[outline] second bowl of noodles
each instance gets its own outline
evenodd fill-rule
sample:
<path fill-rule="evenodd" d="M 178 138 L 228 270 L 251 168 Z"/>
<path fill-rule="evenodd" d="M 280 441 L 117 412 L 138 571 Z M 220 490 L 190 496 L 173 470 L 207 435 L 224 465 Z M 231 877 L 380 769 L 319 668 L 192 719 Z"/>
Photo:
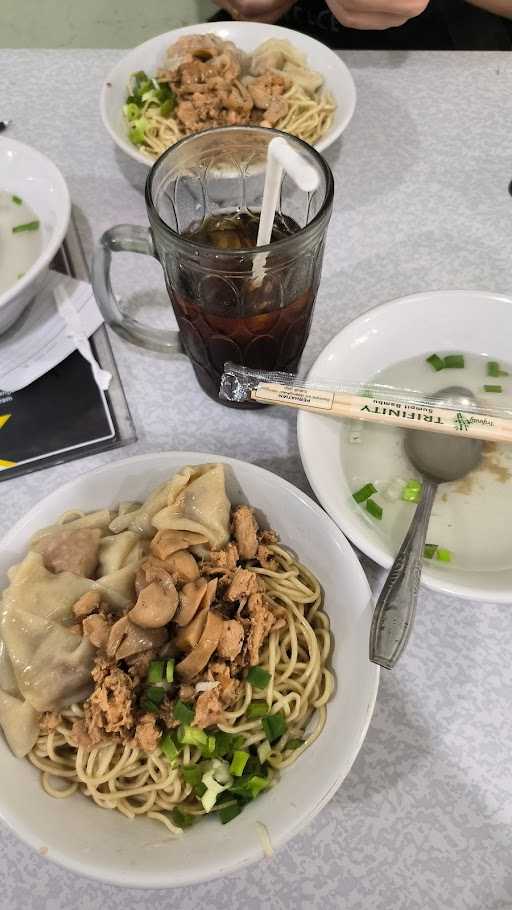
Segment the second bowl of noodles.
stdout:
<path fill-rule="evenodd" d="M 274 25 L 244 22 L 215 22 L 188 26 L 156 37 L 133 49 L 115 65 L 103 84 L 100 104 L 103 123 L 117 146 L 137 161 L 149 165 L 168 147 L 191 133 L 217 126 L 253 124 L 267 125 L 298 136 L 323 151 L 339 137 L 352 118 L 356 99 L 355 86 L 349 70 L 335 53 L 308 36 Z"/>

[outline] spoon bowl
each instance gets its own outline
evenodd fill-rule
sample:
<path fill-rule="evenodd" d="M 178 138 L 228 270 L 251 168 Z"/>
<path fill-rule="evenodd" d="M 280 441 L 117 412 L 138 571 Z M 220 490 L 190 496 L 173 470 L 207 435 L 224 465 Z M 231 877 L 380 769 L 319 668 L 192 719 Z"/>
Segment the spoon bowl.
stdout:
<path fill-rule="evenodd" d="M 482 457 L 482 441 L 461 436 L 450 436 L 414 430 L 408 430 L 405 439 L 405 450 L 413 466 L 427 478 L 436 483 L 450 482 L 460 479 L 476 468 Z M 440 401 L 444 405 L 464 411 L 476 405 L 478 401 L 469 390 L 458 386 L 450 386 L 430 396 L 431 400 Z"/>

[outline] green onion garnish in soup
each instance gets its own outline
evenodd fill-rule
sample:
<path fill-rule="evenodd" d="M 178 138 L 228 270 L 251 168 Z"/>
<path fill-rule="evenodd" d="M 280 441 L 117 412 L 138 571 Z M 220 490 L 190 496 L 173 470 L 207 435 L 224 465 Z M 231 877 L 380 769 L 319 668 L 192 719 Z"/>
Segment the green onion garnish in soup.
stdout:
<path fill-rule="evenodd" d="M 370 515 L 378 520 L 382 520 L 383 511 L 382 507 L 375 502 L 375 501 L 371 499 L 366 499 L 366 509 Z"/>
<path fill-rule="evenodd" d="M 426 358 L 426 362 L 430 364 L 435 371 L 441 371 L 444 367 L 444 363 L 442 358 L 437 354 L 435 353 Z"/>
<path fill-rule="evenodd" d="M 375 493 L 378 491 L 372 483 L 368 483 L 352 494 L 354 499 L 358 503 L 362 503 Z"/>
<path fill-rule="evenodd" d="M 444 357 L 443 363 L 444 369 L 460 369 L 465 367 L 464 354 L 451 354 Z"/>
<path fill-rule="evenodd" d="M 424 558 L 429 559 L 433 559 L 434 556 L 438 548 L 439 547 L 435 544 L 426 543 L 424 547 L 424 553 L 423 551 Z"/>
<path fill-rule="evenodd" d="M 12 201 L 14 204 L 19 206 L 23 204 L 23 202 L 22 198 L 16 195 L 12 195 L 11 197 Z"/>
<path fill-rule="evenodd" d="M 409 481 L 404 487 L 401 494 L 401 500 L 409 502 L 417 503 L 421 500 L 423 486 L 420 480 L 413 479 Z"/>
<path fill-rule="evenodd" d="M 502 393 L 503 389 L 502 385 L 497 384 L 493 385 L 486 384 L 482 387 L 486 393 Z"/>
<path fill-rule="evenodd" d="M 487 376 L 494 378 L 497 378 L 510 375 L 509 373 L 502 369 L 498 361 L 488 361 L 487 366 Z"/>
<path fill-rule="evenodd" d="M 38 230 L 40 226 L 39 220 L 35 220 L 33 221 L 18 225 L 12 228 L 12 233 L 15 234 L 32 231 Z"/>
<path fill-rule="evenodd" d="M 261 667 L 255 666 L 256 667 L 251 667 L 247 675 L 247 679 L 250 684 L 256 688 L 263 689 L 268 685 L 271 677 L 270 673 Z"/>

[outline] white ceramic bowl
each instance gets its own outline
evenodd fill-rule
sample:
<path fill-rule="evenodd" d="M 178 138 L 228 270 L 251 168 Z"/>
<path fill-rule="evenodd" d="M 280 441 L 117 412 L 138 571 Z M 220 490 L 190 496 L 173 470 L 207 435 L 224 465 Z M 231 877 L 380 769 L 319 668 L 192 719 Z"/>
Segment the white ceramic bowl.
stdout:
<path fill-rule="evenodd" d="M 143 818 L 132 822 L 115 812 L 103 811 L 81 795 L 55 801 L 42 790 L 36 770 L 26 761 L 16 760 L 0 737 L 0 816 L 18 835 L 36 849 L 47 848 L 48 858 L 82 874 L 120 885 L 161 888 L 183 885 L 223 875 L 264 858 L 256 821 L 265 824 L 274 850 L 308 823 L 331 798 L 347 774 L 363 742 L 373 710 L 378 684 L 378 669 L 368 661 L 368 641 L 371 612 L 371 597 L 367 581 L 351 548 L 330 518 L 304 494 L 276 475 L 250 464 L 205 454 L 169 452 L 132 457 L 81 475 L 40 502 L 6 535 L 0 553 L 0 588 L 8 567 L 22 558 L 31 535 L 66 510 L 75 507 L 88 510 L 130 499 L 143 499 L 150 490 L 185 464 L 222 460 L 227 465 L 228 493 L 234 503 L 243 497 L 258 508 L 321 580 L 335 642 L 332 664 L 338 684 L 327 711 L 327 723 L 320 737 L 293 767 L 284 772 L 277 786 L 248 807 L 226 827 L 211 817 L 185 833 L 183 837 L 173 841 L 157 823 Z"/>
<path fill-rule="evenodd" d="M 28 204 L 40 220 L 43 237 L 42 252 L 32 266 L 15 285 L 0 294 L 0 333 L 6 330 L 15 321 L 41 288 L 46 279 L 48 267 L 64 238 L 68 228 L 71 206 L 67 185 L 60 171 L 48 158 L 37 150 L 12 139 L 4 135 L 0 140 L 0 189 L 19 196 Z"/>
<path fill-rule="evenodd" d="M 510 339 L 512 335 L 512 299 L 492 293 L 458 290 L 422 293 L 389 302 L 370 310 L 346 326 L 327 346 L 317 359 L 309 374 L 309 379 L 368 381 L 379 371 L 397 362 L 433 351 L 455 350 L 491 356 L 510 362 Z M 339 420 L 302 412 L 298 415 L 298 437 L 303 465 L 310 482 L 319 500 L 344 532 L 357 547 L 382 566 L 390 568 L 395 555 L 387 542 L 374 530 L 352 498 L 352 491 L 343 470 L 341 434 Z M 486 601 L 512 602 L 512 571 L 469 571 L 431 563 L 424 566 L 422 580 L 429 588 L 462 597 Z"/>
<path fill-rule="evenodd" d="M 286 39 L 307 55 L 308 64 L 324 76 L 326 86 L 334 97 L 337 107 L 332 127 L 316 145 L 317 151 L 323 151 L 339 137 L 348 124 L 354 112 L 356 100 L 356 91 L 352 77 L 347 67 L 337 55 L 323 44 L 301 33 L 277 26 L 260 23 L 238 22 L 212 22 L 188 26 L 154 37 L 128 52 L 110 72 L 102 86 L 100 102 L 101 115 L 105 126 L 117 146 L 135 160 L 150 167 L 155 160 L 140 151 L 128 140 L 126 123 L 123 117 L 122 108 L 126 101 L 128 81 L 132 73 L 143 70 L 152 76 L 164 60 L 166 49 L 184 35 L 213 33 L 225 40 L 231 40 L 244 51 L 251 52 L 264 41 L 271 38 Z"/>

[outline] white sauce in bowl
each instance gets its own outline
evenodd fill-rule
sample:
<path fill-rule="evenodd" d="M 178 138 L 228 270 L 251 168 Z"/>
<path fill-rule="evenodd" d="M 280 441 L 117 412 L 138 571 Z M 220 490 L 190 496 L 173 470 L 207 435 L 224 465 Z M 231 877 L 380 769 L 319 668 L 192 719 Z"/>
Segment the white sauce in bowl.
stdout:
<path fill-rule="evenodd" d="M 440 485 L 435 501 L 426 541 L 452 551 L 452 563 L 435 562 L 436 568 L 442 568 L 449 572 L 451 565 L 474 572 L 500 571 L 512 568 L 512 546 L 506 531 L 510 524 L 512 508 L 512 446 L 498 443 L 485 445 L 483 461 L 477 469 L 461 481 Z M 407 481 L 421 476 L 412 467 L 404 451 L 404 430 L 357 421 L 343 423 L 341 434 L 341 458 L 350 489 L 354 492 L 371 481 L 379 492 L 372 497 L 384 510 L 380 521 L 370 516 L 363 505 L 357 506 L 363 516 L 396 553 L 410 524 L 415 506 L 400 499 L 400 492 Z M 499 366 L 511 375 L 497 378 L 487 376 L 487 357 L 464 353 L 465 369 L 447 369 L 435 372 L 425 359 L 431 351 L 422 356 L 400 362 L 380 372 L 372 381 L 401 388 L 417 389 L 425 393 L 438 391 L 448 386 L 457 385 L 470 389 L 483 406 L 512 408 L 512 367 L 502 361 Z M 485 393 L 483 385 L 502 385 L 503 393 Z M 360 439 L 357 444 L 350 440 L 356 436 Z M 451 352 L 439 352 L 440 356 Z"/>
<path fill-rule="evenodd" d="M 23 200 L 7 191 L 0 191 L 0 294 L 14 286 L 35 262 L 42 251 L 42 233 L 38 217 L 34 212 Z M 34 226 L 37 221 L 38 226 L 34 229 L 16 230 L 25 225 Z"/>

